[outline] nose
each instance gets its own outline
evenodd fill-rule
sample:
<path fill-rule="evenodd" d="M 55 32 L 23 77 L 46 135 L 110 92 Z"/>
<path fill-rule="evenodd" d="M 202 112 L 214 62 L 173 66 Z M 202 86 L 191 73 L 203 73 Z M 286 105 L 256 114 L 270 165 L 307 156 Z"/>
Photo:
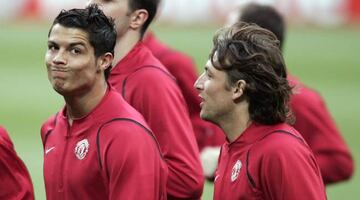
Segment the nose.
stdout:
<path fill-rule="evenodd" d="M 206 74 L 202 73 L 195 82 L 194 84 L 194 88 L 200 91 L 201 90 L 203 89 L 204 77 L 204 75 Z"/>
<path fill-rule="evenodd" d="M 65 55 L 60 51 L 55 55 L 54 56 L 52 60 L 52 62 L 56 65 L 66 65 L 67 63 Z"/>

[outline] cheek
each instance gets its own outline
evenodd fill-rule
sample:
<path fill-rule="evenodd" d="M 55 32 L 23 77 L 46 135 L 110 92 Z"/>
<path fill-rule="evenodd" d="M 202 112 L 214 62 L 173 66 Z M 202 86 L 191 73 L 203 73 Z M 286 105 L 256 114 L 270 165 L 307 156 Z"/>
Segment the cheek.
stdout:
<path fill-rule="evenodd" d="M 44 59 L 46 66 L 49 66 L 51 64 L 52 56 L 50 52 L 46 52 L 45 55 Z"/>
<path fill-rule="evenodd" d="M 217 87 L 216 83 L 214 83 L 211 81 L 205 81 L 204 86 L 204 90 L 207 94 L 212 96 L 216 95 L 216 94 L 218 90 L 218 85 Z"/>
<path fill-rule="evenodd" d="M 115 21 L 115 26 L 117 33 L 117 35 L 118 37 L 124 35 L 127 30 L 129 25 L 128 18 L 117 18 Z"/>
<path fill-rule="evenodd" d="M 121 17 L 126 15 L 126 11 L 124 7 L 118 2 L 114 3 L 111 3 L 103 4 L 101 7 L 105 15 L 109 17 L 109 16 L 115 19 L 122 18 L 124 17 Z"/>
<path fill-rule="evenodd" d="M 99 68 L 96 62 L 90 59 L 76 64 L 79 64 L 75 67 L 72 70 L 74 74 L 73 74 L 72 78 L 77 79 L 93 79 L 96 74 L 98 74 Z"/>
<path fill-rule="evenodd" d="M 50 79 L 51 79 L 50 69 L 52 61 L 52 57 L 51 54 L 47 53 L 46 52 L 45 59 L 45 64 L 47 71 L 49 80 Z"/>

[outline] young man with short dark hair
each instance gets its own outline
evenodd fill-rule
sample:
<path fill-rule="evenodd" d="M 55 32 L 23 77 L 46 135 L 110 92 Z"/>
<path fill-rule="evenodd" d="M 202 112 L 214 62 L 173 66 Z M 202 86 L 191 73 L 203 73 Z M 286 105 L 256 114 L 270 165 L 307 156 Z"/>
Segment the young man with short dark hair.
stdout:
<path fill-rule="evenodd" d="M 44 176 L 47 199 L 136 199 L 159 200 L 166 199 L 166 191 L 167 169 L 156 140 L 142 116 L 125 101 L 118 92 L 107 83 L 107 78 L 111 68 L 116 38 L 116 33 L 113 22 L 95 5 L 91 5 L 83 9 L 63 10 L 55 19 L 50 29 L 48 37 L 48 48 L 45 57 L 49 81 L 56 92 L 63 96 L 66 104 L 57 114 L 46 121 L 41 128 L 41 135 L 44 148 Z"/>

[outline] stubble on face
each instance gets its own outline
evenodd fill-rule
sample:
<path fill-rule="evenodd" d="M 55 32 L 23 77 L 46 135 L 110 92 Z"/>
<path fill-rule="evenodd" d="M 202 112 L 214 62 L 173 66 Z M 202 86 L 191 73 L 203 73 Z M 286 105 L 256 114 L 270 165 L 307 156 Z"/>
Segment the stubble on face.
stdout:
<path fill-rule="evenodd" d="M 208 61 L 205 67 L 205 71 L 201 78 L 202 78 L 201 82 L 200 91 L 200 96 L 202 100 L 201 106 L 200 117 L 205 120 L 218 124 L 221 119 L 231 111 L 232 106 L 231 91 L 227 84 L 227 77 L 225 72 L 218 70 L 214 67 L 210 61 Z"/>

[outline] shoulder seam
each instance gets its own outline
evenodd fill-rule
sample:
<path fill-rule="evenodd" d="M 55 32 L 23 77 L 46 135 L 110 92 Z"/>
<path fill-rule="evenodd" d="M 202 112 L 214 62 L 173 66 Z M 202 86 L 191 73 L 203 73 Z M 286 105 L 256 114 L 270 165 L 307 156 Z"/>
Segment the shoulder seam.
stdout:
<path fill-rule="evenodd" d="M 97 150 L 97 155 L 100 168 L 101 170 L 103 167 L 103 163 L 101 162 L 100 145 L 100 133 L 103 127 L 108 124 L 115 121 L 127 121 L 133 123 L 141 128 L 145 130 L 145 131 L 154 141 L 157 146 L 160 156 L 160 157 L 164 160 L 163 156 L 161 152 L 160 147 L 155 137 L 151 131 L 143 125 L 137 121 L 129 118 L 114 118 L 102 124 L 99 128 L 97 132 L 96 140 Z"/>
<path fill-rule="evenodd" d="M 295 135 L 292 133 L 288 131 L 283 130 L 279 129 L 281 130 L 276 130 L 269 133 L 264 136 L 258 140 L 251 146 L 247 152 L 246 157 L 246 172 L 249 184 L 250 184 L 252 188 L 256 188 L 256 184 L 248 169 L 249 163 L 250 151 L 254 145 L 258 142 L 263 140 L 264 139 L 268 136 L 273 134 L 276 133 L 286 134 L 291 136 L 298 140 L 304 144 L 305 144 L 304 140 L 300 137 Z"/>

